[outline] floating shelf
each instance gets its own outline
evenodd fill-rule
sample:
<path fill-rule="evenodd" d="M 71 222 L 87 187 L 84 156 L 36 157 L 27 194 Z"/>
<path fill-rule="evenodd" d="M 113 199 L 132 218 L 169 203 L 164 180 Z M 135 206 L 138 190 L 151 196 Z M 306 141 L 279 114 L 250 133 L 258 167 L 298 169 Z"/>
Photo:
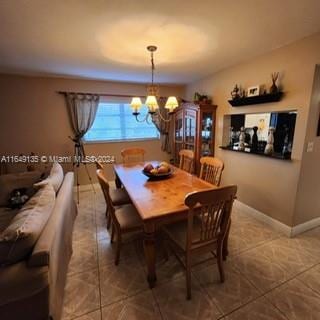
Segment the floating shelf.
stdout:
<path fill-rule="evenodd" d="M 228 146 L 220 146 L 221 149 L 230 151 L 234 152 L 243 153 L 247 154 L 260 156 L 268 158 L 272 158 L 274 159 L 290 161 L 291 159 L 291 154 L 288 154 L 286 157 L 284 156 L 280 153 L 275 153 L 271 155 L 267 155 L 263 153 L 259 152 L 248 152 L 240 150 L 235 150 L 231 148 Z"/>
<path fill-rule="evenodd" d="M 279 92 L 275 94 L 267 94 L 256 96 L 241 98 L 232 100 L 228 100 L 228 101 L 233 107 L 237 107 L 241 106 L 258 104 L 274 102 L 280 101 L 283 95 L 283 92 Z"/>

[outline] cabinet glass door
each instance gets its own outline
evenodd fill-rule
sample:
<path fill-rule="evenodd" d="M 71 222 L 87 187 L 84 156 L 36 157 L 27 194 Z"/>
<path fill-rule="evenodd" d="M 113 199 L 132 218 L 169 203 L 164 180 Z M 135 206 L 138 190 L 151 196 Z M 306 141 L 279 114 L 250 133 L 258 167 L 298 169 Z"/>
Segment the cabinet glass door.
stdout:
<path fill-rule="evenodd" d="M 213 113 L 211 112 L 203 112 L 202 114 L 201 129 L 201 138 L 200 136 L 201 142 L 201 148 L 200 152 L 201 156 L 213 156 L 213 152 L 214 148 L 213 143 L 214 139 L 213 138 Z"/>
<path fill-rule="evenodd" d="M 188 111 L 190 112 L 186 112 L 185 119 L 185 126 L 184 130 L 185 140 L 184 138 L 185 145 L 185 149 L 187 149 L 194 150 L 195 146 L 196 132 L 196 113 L 194 112 L 192 112 Z"/>
<path fill-rule="evenodd" d="M 179 163 L 179 153 L 182 148 L 183 150 L 183 112 L 181 111 L 179 112 L 177 112 L 175 116 L 175 140 L 174 161 L 177 166 Z"/>

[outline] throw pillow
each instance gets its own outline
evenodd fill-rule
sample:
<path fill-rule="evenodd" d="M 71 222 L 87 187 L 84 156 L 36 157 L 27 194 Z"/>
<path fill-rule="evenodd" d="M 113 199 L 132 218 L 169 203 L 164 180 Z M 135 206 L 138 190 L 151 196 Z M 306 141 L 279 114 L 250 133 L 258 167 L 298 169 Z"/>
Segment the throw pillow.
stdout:
<path fill-rule="evenodd" d="M 12 220 L 9 225 L 0 235 L 0 265 L 6 265 L 18 262 L 26 258 L 30 254 L 44 227 L 53 209 L 55 202 L 55 191 L 52 185 L 48 183 L 35 194 L 21 209 Z"/>
<path fill-rule="evenodd" d="M 49 183 L 52 185 L 56 193 L 57 192 L 58 192 L 63 181 L 64 176 L 62 167 L 58 162 L 54 162 L 52 168 L 51 168 L 49 176 L 44 180 L 33 185 L 36 187 L 41 187 Z"/>

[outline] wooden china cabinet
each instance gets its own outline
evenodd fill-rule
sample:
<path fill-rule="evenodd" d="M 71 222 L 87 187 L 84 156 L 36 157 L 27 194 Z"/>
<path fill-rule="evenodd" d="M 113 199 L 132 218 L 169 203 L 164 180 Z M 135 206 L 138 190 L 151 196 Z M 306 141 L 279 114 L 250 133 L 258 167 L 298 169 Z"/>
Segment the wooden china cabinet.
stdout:
<path fill-rule="evenodd" d="M 216 110 L 217 106 L 207 104 L 183 103 L 176 109 L 174 119 L 174 161 L 175 165 L 179 165 L 179 151 L 182 149 L 186 149 L 193 150 L 195 154 L 195 165 L 194 172 L 199 174 L 200 168 L 200 158 L 203 156 L 214 156 L 215 132 Z"/>

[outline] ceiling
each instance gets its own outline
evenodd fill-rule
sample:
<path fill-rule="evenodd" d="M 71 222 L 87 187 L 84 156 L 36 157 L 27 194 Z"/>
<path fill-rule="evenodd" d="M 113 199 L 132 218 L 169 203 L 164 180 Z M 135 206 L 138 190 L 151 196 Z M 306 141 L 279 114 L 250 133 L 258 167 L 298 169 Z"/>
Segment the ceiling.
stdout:
<path fill-rule="evenodd" d="M 217 71 L 320 31 L 320 0 L 241 0 L 236 2 L 232 0 L 163 0 L 159 1 L 141 0 L 53 0 L 0 0 L 0 72 L 89 78 L 121 81 L 148 82 L 150 78 L 150 58 L 145 46 L 152 44 L 159 46 L 155 56 L 156 69 L 155 80 L 162 83 L 189 83 Z"/>

